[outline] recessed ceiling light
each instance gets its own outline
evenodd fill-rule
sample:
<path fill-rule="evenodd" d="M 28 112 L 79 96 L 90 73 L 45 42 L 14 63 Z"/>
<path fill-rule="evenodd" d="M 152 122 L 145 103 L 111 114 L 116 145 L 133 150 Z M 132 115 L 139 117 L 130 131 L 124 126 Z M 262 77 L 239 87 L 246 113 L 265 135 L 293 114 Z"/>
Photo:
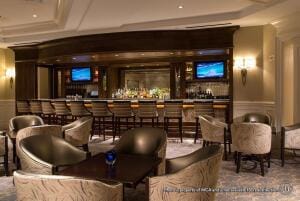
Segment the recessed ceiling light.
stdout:
<path fill-rule="evenodd" d="M 37 14 L 33 14 L 32 16 L 33 18 L 37 18 L 38 17 Z"/>
<path fill-rule="evenodd" d="M 181 9 L 183 8 L 183 5 L 179 5 L 178 8 Z"/>
<path fill-rule="evenodd" d="M 169 53 L 172 55 L 175 53 L 171 52 Z"/>
<path fill-rule="evenodd" d="M 93 55 L 92 58 L 95 58 L 97 56 Z"/>
<path fill-rule="evenodd" d="M 76 60 L 76 57 L 71 58 L 74 60 Z"/>
<path fill-rule="evenodd" d="M 59 62 L 61 60 L 58 59 L 55 61 Z"/>
<path fill-rule="evenodd" d="M 116 54 L 114 55 L 117 57 L 120 55 Z"/>
<path fill-rule="evenodd" d="M 139 65 L 143 67 L 144 65 L 143 64 Z"/>
<path fill-rule="evenodd" d="M 130 67 L 128 64 L 126 67 Z"/>
<path fill-rule="evenodd" d="M 142 53 L 140 54 L 143 56 L 146 54 Z"/>

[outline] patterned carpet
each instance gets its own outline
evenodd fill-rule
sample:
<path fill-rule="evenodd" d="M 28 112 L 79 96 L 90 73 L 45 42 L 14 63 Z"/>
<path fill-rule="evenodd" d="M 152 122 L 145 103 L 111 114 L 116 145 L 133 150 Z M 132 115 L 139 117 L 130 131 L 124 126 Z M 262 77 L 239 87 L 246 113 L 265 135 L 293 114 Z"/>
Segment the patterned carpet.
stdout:
<path fill-rule="evenodd" d="M 267 169 L 265 177 L 260 176 L 260 167 L 249 169 L 249 167 L 253 167 L 253 163 L 245 162 L 242 164 L 242 168 L 239 174 L 235 174 L 235 165 L 232 159 L 222 162 L 222 167 L 220 172 L 218 188 L 223 189 L 235 189 L 243 191 L 248 189 L 248 190 L 260 188 L 271 189 L 271 188 L 283 190 L 285 189 L 292 190 L 291 192 L 264 192 L 266 193 L 258 192 L 222 192 L 216 194 L 216 200 L 225 201 L 281 201 L 300 201 L 300 161 L 299 157 L 288 157 L 287 163 L 285 167 L 281 168 L 279 159 L 278 158 L 278 149 L 273 148 L 272 153 L 271 168 Z M 197 149 L 201 148 L 201 143 L 193 144 L 192 139 L 185 139 L 182 144 L 175 140 L 170 139 L 168 142 L 167 151 L 167 158 L 172 158 L 190 153 Z M 0 201 L 11 201 L 16 200 L 15 190 L 11 177 L 0 176 Z M 125 200 L 130 201 L 139 201 L 146 200 L 145 193 L 145 184 L 141 184 L 135 189 L 125 189 Z M 103 152 L 113 147 L 111 139 L 103 142 L 98 138 L 93 138 L 89 145 L 92 154 Z M 10 161 L 10 169 L 14 169 L 14 166 Z M 0 175 L 4 175 L 2 168 L 0 169 Z"/>

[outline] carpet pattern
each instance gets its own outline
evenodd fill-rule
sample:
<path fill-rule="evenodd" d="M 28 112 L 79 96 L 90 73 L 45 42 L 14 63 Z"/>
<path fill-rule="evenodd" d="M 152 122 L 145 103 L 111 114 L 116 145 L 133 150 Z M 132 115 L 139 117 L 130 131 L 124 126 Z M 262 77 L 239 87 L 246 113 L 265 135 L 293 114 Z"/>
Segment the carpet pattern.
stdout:
<path fill-rule="evenodd" d="M 287 157 L 287 162 L 284 168 L 281 168 L 279 159 L 278 158 L 278 150 L 272 150 L 271 168 L 264 167 L 267 171 L 265 177 L 260 176 L 260 169 L 259 167 L 249 170 L 249 166 L 253 166 L 253 163 L 245 162 L 243 164 L 239 174 L 234 173 L 236 167 L 232 158 L 227 161 L 222 161 L 222 167 L 220 171 L 218 186 L 221 190 L 236 190 L 241 191 L 265 188 L 264 190 L 272 190 L 289 191 L 287 192 L 220 192 L 216 194 L 216 200 L 225 201 L 283 201 L 300 201 L 300 159 L 292 156 Z M 188 154 L 202 147 L 201 143 L 194 144 L 192 139 L 184 139 L 184 143 L 179 143 L 178 139 L 169 139 L 167 147 L 167 158 L 172 158 Z M 0 201 L 12 201 L 16 199 L 15 189 L 13 185 L 12 177 L 4 177 L 4 172 L 2 167 L 0 167 Z M 145 184 L 141 184 L 135 189 L 125 188 L 125 201 L 139 201 L 146 200 L 145 189 Z M 94 154 L 107 151 L 114 146 L 111 139 L 103 142 L 100 138 L 94 137 L 89 144 L 90 151 Z M 10 147 L 10 170 L 15 168 L 11 161 L 11 144 Z"/>

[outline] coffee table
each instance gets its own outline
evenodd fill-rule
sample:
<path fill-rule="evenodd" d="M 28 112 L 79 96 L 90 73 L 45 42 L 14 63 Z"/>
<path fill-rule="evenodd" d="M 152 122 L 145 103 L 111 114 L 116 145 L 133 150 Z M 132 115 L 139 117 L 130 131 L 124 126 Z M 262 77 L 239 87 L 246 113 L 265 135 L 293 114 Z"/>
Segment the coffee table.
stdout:
<path fill-rule="evenodd" d="M 105 153 L 100 153 L 86 160 L 58 172 L 59 175 L 72 176 L 96 180 L 105 181 L 113 181 L 123 183 L 124 186 L 131 187 L 135 188 L 141 181 L 159 165 L 162 160 L 163 159 L 152 156 L 134 155 L 118 154 L 114 167 L 110 167 L 106 164 L 105 159 Z"/>

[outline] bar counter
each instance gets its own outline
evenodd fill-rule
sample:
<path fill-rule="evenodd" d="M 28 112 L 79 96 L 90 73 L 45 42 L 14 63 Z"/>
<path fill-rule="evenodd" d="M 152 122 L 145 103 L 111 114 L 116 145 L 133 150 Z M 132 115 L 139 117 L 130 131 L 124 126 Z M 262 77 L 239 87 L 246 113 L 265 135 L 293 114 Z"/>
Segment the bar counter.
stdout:
<path fill-rule="evenodd" d="M 172 100 L 176 101 L 181 100 L 183 101 L 183 122 L 191 122 L 191 123 L 195 121 L 194 108 L 194 101 L 207 102 L 213 102 L 213 106 L 215 114 L 215 118 L 216 117 L 223 121 L 226 121 L 229 108 L 229 99 L 168 99 L 168 101 Z M 58 99 L 53 99 L 50 101 L 66 101 L 69 106 L 69 101 L 84 101 L 85 105 L 85 107 L 89 109 L 92 107 L 91 102 L 94 101 L 107 101 L 108 103 L 108 107 L 112 109 L 113 107 L 113 101 L 121 100 L 123 101 L 127 101 L 125 100 L 131 101 L 131 106 L 133 110 L 133 111 L 137 111 L 138 107 L 139 107 L 138 102 L 140 100 L 147 100 L 151 101 L 155 100 L 157 103 L 157 107 L 160 121 L 163 121 L 163 117 L 164 101 L 166 100 L 158 99 L 107 99 L 89 98 L 75 99 L 77 100 L 71 99 L 60 98 Z M 41 100 L 50 100 L 48 99 L 38 99 Z"/>

